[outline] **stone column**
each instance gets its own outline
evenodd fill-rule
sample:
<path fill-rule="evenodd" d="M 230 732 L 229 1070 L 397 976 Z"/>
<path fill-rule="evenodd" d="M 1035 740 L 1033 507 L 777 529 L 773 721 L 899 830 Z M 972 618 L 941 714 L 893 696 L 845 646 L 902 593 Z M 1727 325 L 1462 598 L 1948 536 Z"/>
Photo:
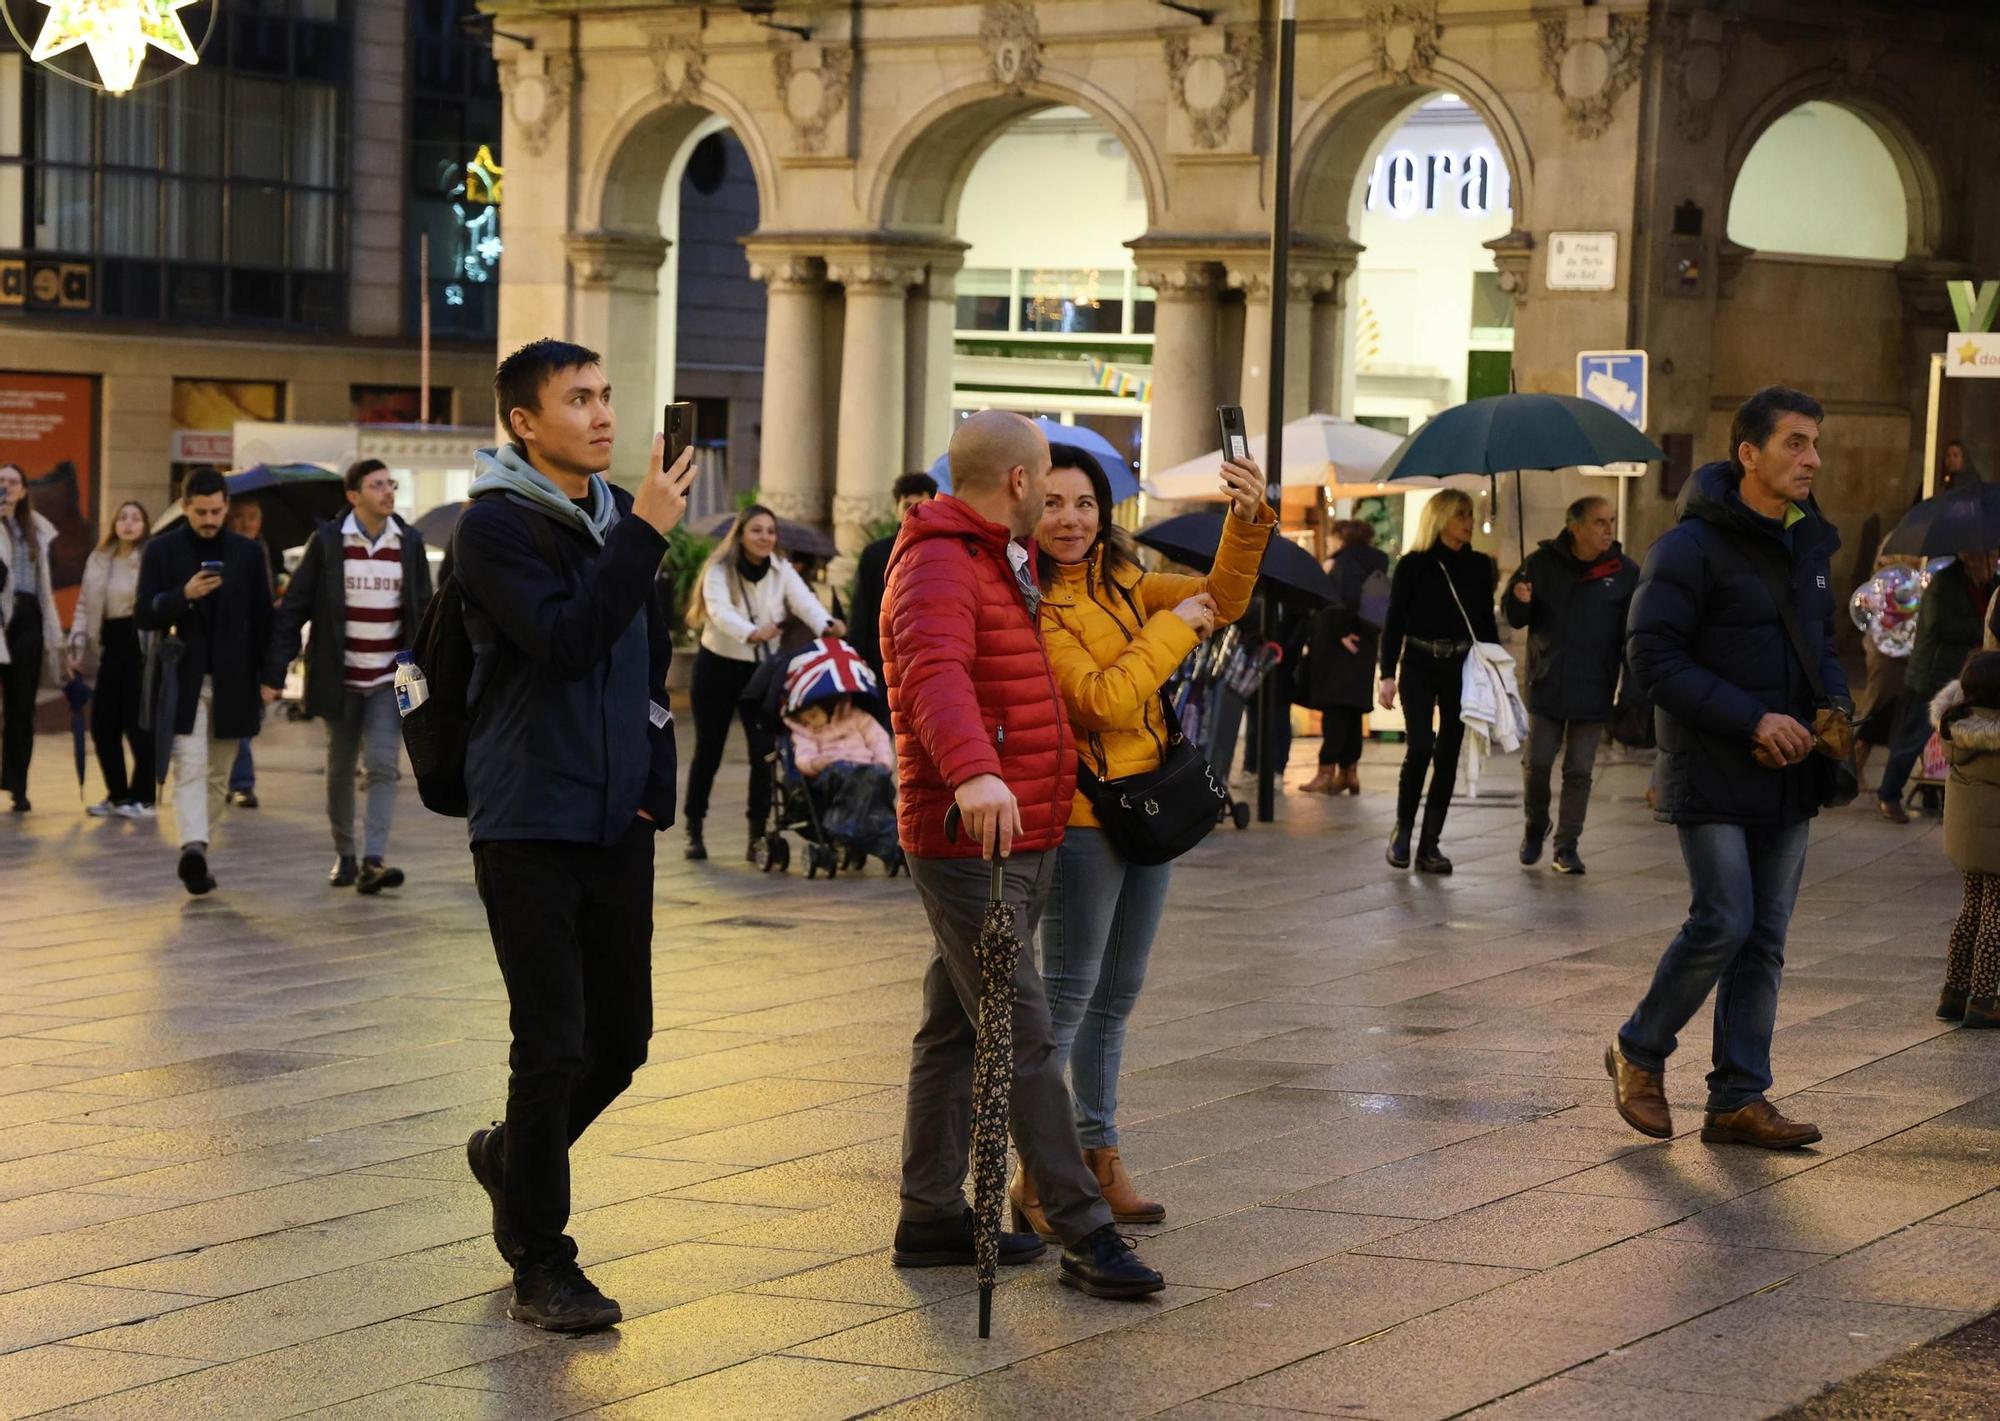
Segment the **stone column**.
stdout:
<path fill-rule="evenodd" d="M 925 469 L 944 451 L 952 430 L 956 312 L 955 277 L 963 262 L 962 251 L 936 254 L 928 260 L 924 283 L 909 295 L 906 313 L 906 398 L 903 472 Z"/>
<path fill-rule="evenodd" d="M 907 429 L 906 352 L 906 306 L 908 289 L 924 277 L 922 264 L 905 251 L 862 249 L 828 255 L 828 278 L 846 288 L 833 518 L 839 556 L 832 571 L 836 586 L 844 580 L 867 541 L 867 525 L 893 512 L 889 489 L 904 467 Z"/>
<path fill-rule="evenodd" d="M 354 86 L 351 123 L 353 129 L 349 240 L 350 249 L 349 330 L 356 336 L 397 337 L 405 336 L 404 280 L 407 125 L 408 100 L 406 79 L 409 24 L 404 5 L 372 1 L 353 8 Z M 450 264 L 450 252 L 433 248 L 433 272 Z"/>
<path fill-rule="evenodd" d="M 573 304 L 572 339 L 600 353 L 615 391 L 638 392 L 637 414 L 629 413 L 615 445 L 610 477 L 629 488 L 637 488 L 648 466 L 651 439 L 658 417 L 650 405 L 656 387 L 658 274 L 670 244 L 656 232 L 598 231 L 566 234 L 564 244 L 570 270 Z M 627 398 L 624 405 L 629 412 L 634 402 Z"/>
<path fill-rule="evenodd" d="M 1170 262 L 1138 271 L 1137 282 L 1156 291 L 1154 347 L 1152 361 L 1153 397 L 1146 464 L 1150 470 L 1164 470 L 1216 448 L 1217 438 L 1213 408 L 1217 401 L 1217 268 L 1207 262 Z"/>
<path fill-rule="evenodd" d="M 1269 413 L 1270 353 L 1272 311 L 1271 280 L 1268 272 L 1239 268 L 1231 268 L 1226 279 L 1231 288 L 1243 290 L 1245 298 L 1242 374 L 1239 401 L 1244 409 L 1247 428 L 1253 433 L 1264 432 Z M 1290 301 L 1287 317 L 1284 408 L 1287 420 L 1306 413 L 1311 374 L 1311 278 L 1302 272 L 1292 272 L 1289 279 Z"/>
<path fill-rule="evenodd" d="M 1343 387 L 1346 346 L 1346 312 L 1345 291 L 1361 251 L 1360 244 L 1343 241 L 1324 263 L 1315 265 L 1311 304 L 1311 348 L 1307 406 L 1308 412 L 1340 415 L 1347 406 Z"/>
<path fill-rule="evenodd" d="M 750 246 L 750 276 L 766 284 L 768 293 L 762 393 L 762 423 L 758 492 L 763 502 L 784 518 L 824 525 L 828 520 L 827 476 L 829 471 L 824 395 L 824 332 L 826 292 L 823 265 L 818 258 L 793 251 L 763 248 Z"/>

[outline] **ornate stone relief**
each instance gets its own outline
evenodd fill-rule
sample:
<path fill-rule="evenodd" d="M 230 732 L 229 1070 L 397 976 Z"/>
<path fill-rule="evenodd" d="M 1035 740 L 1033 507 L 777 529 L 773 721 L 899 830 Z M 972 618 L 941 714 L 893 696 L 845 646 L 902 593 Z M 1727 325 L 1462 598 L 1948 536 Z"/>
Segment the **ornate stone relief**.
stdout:
<path fill-rule="evenodd" d="M 1438 19 L 1438 0 L 1379 0 L 1368 10 L 1367 23 L 1378 76 L 1408 84 L 1420 83 L 1429 77 L 1439 52 L 1442 29 Z"/>
<path fill-rule="evenodd" d="M 1172 97 L 1189 121 L 1195 144 L 1202 149 L 1217 149 L 1227 142 L 1233 116 L 1254 91 L 1260 77 L 1263 52 L 1262 37 L 1255 32 L 1224 32 L 1221 53 L 1193 53 L 1188 33 L 1172 33 L 1164 42 Z"/>
<path fill-rule="evenodd" d="M 753 255 L 749 262 L 749 274 L 751 279 L 777 289 L 796 289 L 818 286 L 824 278 L 818 259 L 799 253 L 786 253 L 769 255 Z"/>
<path fill-rule="evenodd" d="M 1719 33 L 1713 38 L 1703 37 L 1687 22 L 1667 31 L 1667 82 L 1675 100 L 1673 121 L 1680 138 L 1692 144 L 1705 140 L 1712 128 L 1716 105 L 1728 70 L 1729 52 Z"/>
<path fill-rule="evenodd" d="M 578 284 L 586 286 L 608 285 L 631 273 L 643 276 L 657 273 L 668 252 L 669 243 L 660 235 L 612 231 L 571 232 L 564 237 L 565 252 Z"/>
<path fill-rule="evenodd" d="M 827 279 L 848 288 L 875 291 L 904 290 L 924 280 L 925 268 L 921 263 L 890 253 L 862 253 L 828 259 Z"/>
<path fill-rule="evenodd" d="M 1535 243 L 1532 234 L 1520 229 L 1514 229 L 1499 237 L 1483 243 L 1494 255 L 1500 289 L 1519 306 L 1528 296 L 1530 266 Z"/>
<path fill-rule="evenodd" d="M 1215 268 L 1207 264 L 1174 263 L 1155 267 L 1141 267 L 1136 274 L 1138 285 L 1154 288 L 1160 298 L 1208 298 L 1215 294 L 1218 283 Z"/>
<path fill-rule="evenodd" d="M 694 102 L 705 79 L 705 53 L 699 39 L 682 32 L 657 29 L 648 35 L 649 56 L 655 73 L 658 93 L 667 103 L 686 104 Z"/>
<path fill-rule="evenodd" d="M 1288 267 L 1287 286 L 1292 301 L 1308 301 L 1336 293 L 1340 286 L 1339 278 L 1333 270 L 1295 266 Z M 1230 289 L 1242 291 L 1247 299 L 1256 302 L 1269 301 L 1273 282 L 1267 270 L 1232 267 L 1226 271 L 1225 282 Z"/>
<path fill-rule="evenodd" d="M 1042 39 L 1037 15 L 1032 5 L 1023 0 L 996 0 L 983 5 L 979 38 L 987 57 L 989 73 L 995 83 L 1016 93 L 1023 92 L 1040 77 L 1042 57 Z"/>
<path fill-rule="evenodd" d="M 1620 96 L 1640 77 L 1650 25 L 1645 15 L 1608 15 L 1608 32 L 1604 38 L 1571 37 L 1568 21 L 1558 18 L 1541 20 L 1538 28 L 1543 71 L 1566 108 L 1571 129 L 1580 138 L 1596 138 L 1610 126 L 1612 110 Z"/>
<path fill-rule="evenodd" d="M 499 75 L 508 112 L 518 127 L 521 143 L 531 156 L 539 156 L 546 150 L 555 125 L 567 116 L 576 81 L 576 62 L 572 56 L 558 52 L 524 51 L 510 64 L 500 66 Z"/>
<path fill-rule="evenodd" d="M 850 47 L 829 48 L 813 44 L 776 43 L 772 46 L 774 73 L 779 100 L 792 124 L 798 148 L 808 154 L 818 153 L 824 145 L 832 122 L 848 103 L 853 74 L 854 53 Z"/>

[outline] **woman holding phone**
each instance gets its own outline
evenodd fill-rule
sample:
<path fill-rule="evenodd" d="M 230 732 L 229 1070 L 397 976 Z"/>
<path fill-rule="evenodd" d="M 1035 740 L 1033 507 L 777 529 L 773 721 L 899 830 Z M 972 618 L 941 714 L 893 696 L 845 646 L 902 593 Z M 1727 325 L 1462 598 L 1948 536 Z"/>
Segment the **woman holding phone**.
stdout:
<path fill-rule="evenodd" d="M 1243 616 L 1276 518 L 1265 498 L 1265 478 L 1246 454 L 1221 465 L 1222 485 L 1230 500 L 1213 568 L 1206 578 L 1144 572 L 1129 535 L 1113 524 L 1110 481 L 1097 461 L 1083 449 L 1055 443 L 1042 519 L 1036 533 L 1043 638 L 1082 762 L 1101 779 L 1118 779 L 1159 769 L 1170 732 L 1159 692 L 1203 637 Z M 1073 802 L 1040 932 L 1041 959 L 1059 1059 L 1069 1070 L 1080 1142 L 1116 1222 L 1153 1222 L 1165 1217 L 1165 1206 L 1139 1196 L 1119 1155 L 1115 1092 L 1126 1029 L 1145 979 L 1149 952 L 1165 905 L 1171 866 L 1127 863 L 1101 829 L 1089 798 L 1080 791 Z M 1028 1178 L 1017 1172 L 1010 1191 L 1018 1215 L 1045 1237 L 1050 1231 Z"/>

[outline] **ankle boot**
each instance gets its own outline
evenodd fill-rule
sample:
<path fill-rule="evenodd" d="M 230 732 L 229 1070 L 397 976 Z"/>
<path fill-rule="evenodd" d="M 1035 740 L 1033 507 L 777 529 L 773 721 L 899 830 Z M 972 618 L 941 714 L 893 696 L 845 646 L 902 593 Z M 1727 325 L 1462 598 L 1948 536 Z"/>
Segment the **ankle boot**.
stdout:
<path fill-rule="evenodd" d="M 1969 996 L 1962 1022 L 1963 1028 L 1982 1029 L 2000 1028 L 2000 995 Z"/>
<path fill-rule="evenodd" d="M 1045 1240 L 1056 1241 L 1058 1237 L 1040 1207 L 1034 1183 L 1018 1165 L 1007 1190 L 1012 1207 L 1012 1226 L 1015 1233 L 1032 1232 Z"/>
<path fill-rule="evenodd" d="M 1450 859 L 1443 855 L 1437 841 L 1433 839 L 1427 839 L 1420 842 L 1417 850 L 1416 861 L 1418 872 L 1443 876 L 1453 874 L 1453 865 Z"/>
<path fill-rule="evenodd" d="M 687 822 L 685 857 L 687 861 L 705 861 L 708 856 L 703 837 L 702 820 L 692 819 Z"/>
<path fill-rule="evenodd" d="M 1386 860 L 1391 867 L 1398 869 L 1407 869 L 1411 861 L 1410 846 L 1411 826 L 1399 824 L 1393 828 L 1386 854 Z"/>
<path fill-rule="evenodd" d="M 1342 786 L 1348 794 L 1359 796 L 1361 789 L 1357 763 L 1342 767 L 1341 774 Z"/>
<path fill-rule="evenodd" d="M 1962 1021 L 1967 1011 L 1969 996 L 1968 989 L 1948 985 L 1942 989 L 1938 1007 L 1935 1014 L 1937 1019 L 1945 1021 Z"/>
<path fill-rule="evenodd" d="M 1112 1211 L 1114 1221 L 1120 1223 L 1155 1223 L 1165 1218 L 1166 1210 L 1163 1204 L 1143 1198 L 1136 1189 L 1116 1147 L 1085 1148 L 1085 1159 L 1099 1185 L 1102 1194 Z"/>
<path fill-rule="evenodd" d="M 1313 778 L 1303 785 L 1300 792 L 1310 794 L 1335 794 L 1339 792 L 1336 770 L 1331 767 L 1322 767 Z"/>

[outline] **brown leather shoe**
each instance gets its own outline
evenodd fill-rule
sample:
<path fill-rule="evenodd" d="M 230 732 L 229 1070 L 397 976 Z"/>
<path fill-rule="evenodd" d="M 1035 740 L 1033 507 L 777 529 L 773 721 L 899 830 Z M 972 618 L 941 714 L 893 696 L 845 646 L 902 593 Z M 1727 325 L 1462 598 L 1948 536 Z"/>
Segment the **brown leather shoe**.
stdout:
<path fill-rule="evenodd" d="M 1040 1207 L 1035 1187 L 1022 1168 L 1017 1168 L 1009 1185 L 1008 1193 L 1012 1208 L 1012 1227 L 1015 1232 L 1023 1233 L 1031 1231 L 1047 1241 L 1060 1241 Z"/>
<path fill-rule="evenodd" d="M 1900 801 L 1877 797 L 1876 804 L 1881 817 L 1894 824 L 1905 825 L 1910 822 L 1909 816 Z"/>
<path fill-rule="evenodd" d="M 1707 1112 L 1700 1135 L 1703 1142 L 1744 1144 L 1769 1149 L 1791 1149 L 1821 1141 L 1822 1133 L 1815 1124 L 1790 1120 L 1767 1101 L 1759 1098 L 1732 1112 Z"/>
<path fill-rule="evenodd" d="M 1104 1198 L 1112 1211 L 1114 1221 L 1120 1223 L 1155 1223 L 1165 1218 L 1166 1210 L 1163 1204 L 1143 1198 L 1135 1188 L 1116 1147 L 1085 1148 L 1085 1159 L 1097 1181 Z"/>
<path fill-rule="evenodd" d="M 1669 1139 L 1674 1134 L 1669 1105 L 1665 1096 L 1663 1073 L 1645 1070 L 1628 1063 L 1615 1042 L 1605 1052 L 1605 1067 L 1614 1084 L 1614 1095 L 1617 1111 L 1626 1123 L 1640 1133 L 1655 1139 Z"/>
<path fill-rule="evenodd" d="M 1331 767 L 1322 767 L 1314 777 L 1303 785 L 1300 792 L 1311 794 L 1326 794 L 1331 795 L 1339 793 L 1338 772 Z"/>

